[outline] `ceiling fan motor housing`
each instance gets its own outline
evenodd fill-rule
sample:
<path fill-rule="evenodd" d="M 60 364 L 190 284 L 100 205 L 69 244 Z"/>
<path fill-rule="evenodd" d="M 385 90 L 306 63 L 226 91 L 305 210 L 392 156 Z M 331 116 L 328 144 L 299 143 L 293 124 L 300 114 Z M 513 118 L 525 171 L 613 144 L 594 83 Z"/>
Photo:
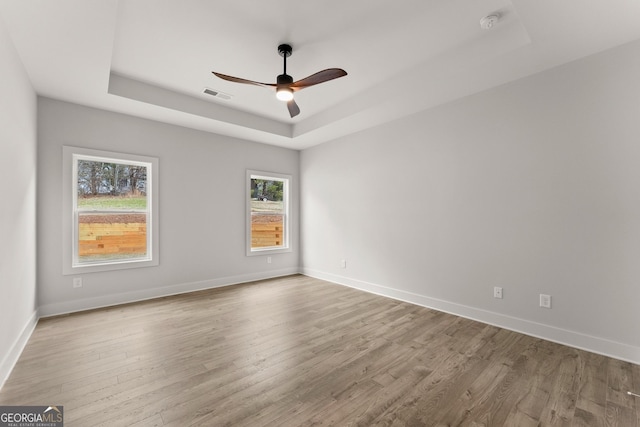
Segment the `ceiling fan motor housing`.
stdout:
<path fill-rule="evenodd" d="M 293 79 L 290 75 L 286 74 L 281 74 L 277 76 L 277 84 L 278 86 L 283 85 L 287 85 L 287 86 L 293 83 Z"/>

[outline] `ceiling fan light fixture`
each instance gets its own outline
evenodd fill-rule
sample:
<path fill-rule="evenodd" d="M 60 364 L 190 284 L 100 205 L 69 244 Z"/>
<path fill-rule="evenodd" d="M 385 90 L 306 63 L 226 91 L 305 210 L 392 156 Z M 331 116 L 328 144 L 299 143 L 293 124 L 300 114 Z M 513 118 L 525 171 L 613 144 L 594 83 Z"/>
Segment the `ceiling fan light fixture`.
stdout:
<path fill-rule="evenodd" d="M 285 66 L 285 72 L 282 74 L 277 76 L 277 83 L 276 96 L 278 100 L 290 102 L 293 98 L 293 90 L 290 85 L 293 83 L 293 79 L 290 75 L 286 74 L 286 65 Z M 285 65 L 286 63 L 286 56 L 284 56 L 285 60 Z"/>
<path fill-rule="evenodd" d="M 294 92 L 299 90 L 342 77 L 347 75 L 347 72 L 338 68 L 331 68 L 322 70 L 295 82 L 291 76 L 287 74 L 286 61 L 287 57 L 291 56 L 292 50 L 291 46 L 287 44 L 278 45 L 278 52 L 283 58 L 283 74 L 277 76 L 277 83 L 273 84 L 269 83 L 263 83 L 251 80 L 244 79 L 215 72 L 212 73 L 223 80 L 238 83 L 249 84 L 276 89 L 276 98 L 285 102 L 291 118 L 295 117 L 300 114 L 300 109 L 294 98 Z"/>
<path fill-rule="evenodd" d="M 281 87 L 277 89 L 276 94 L 277 99 L 281 100 L 282 101 L 289 101 L 293 99 L 293 91 L 291 88 L 287 87 Z"/>

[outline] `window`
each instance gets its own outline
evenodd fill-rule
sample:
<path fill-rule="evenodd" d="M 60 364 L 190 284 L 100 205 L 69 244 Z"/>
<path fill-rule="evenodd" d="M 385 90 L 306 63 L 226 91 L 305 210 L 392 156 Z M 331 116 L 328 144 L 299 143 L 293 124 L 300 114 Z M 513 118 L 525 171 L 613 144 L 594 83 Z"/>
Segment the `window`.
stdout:
<path fill-rule="evenodd" d="M 68 274 L 157 265 L 157 191 L 156 187 L 157 159 L 147 157 L 70 147 L 64 147 L 65 187 L 65 235 L 71 237 L 68 254 L 64 256 L 64 273 Z"/>
<path fill-rule="evenodd" d="M 267 253 L 290 252 L 289 235 L 289 190 L 291 177 L 286 175 L 254 171 L 247 171 L 248 202 L 247 241 L 247 255 L 255 255 Z"/>

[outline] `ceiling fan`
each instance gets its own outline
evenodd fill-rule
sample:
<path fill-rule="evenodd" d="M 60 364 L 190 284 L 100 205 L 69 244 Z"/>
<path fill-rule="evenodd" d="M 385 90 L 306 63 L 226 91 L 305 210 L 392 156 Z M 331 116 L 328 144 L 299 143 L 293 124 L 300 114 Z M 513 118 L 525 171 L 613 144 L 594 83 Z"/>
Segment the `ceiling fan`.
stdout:
<path fill-rule="evenodd" d="M 332 68 L 323 70 L 295 82 L 291 76 L 287 74 L 286 65 L 286 60 L 292 53 L 292 47 L 287 44 L 282 44 L 278 46 L 278 51 L 284 60 L 284 69 L 283 74 L 277 76 L 277 83 L 263 83 L 231 76 L 215 72 L 213 74 L 222 79 L 233 82 L 261 86 L 265 87 L 276 88 L 276 95 L 279 100 L 286 101 L 291 118 L 295 117 L 300 113 L 300 109 L 294 99 L 293 93 L 305 88 L 347 75 L 347 72 L 338 68 Z"/>

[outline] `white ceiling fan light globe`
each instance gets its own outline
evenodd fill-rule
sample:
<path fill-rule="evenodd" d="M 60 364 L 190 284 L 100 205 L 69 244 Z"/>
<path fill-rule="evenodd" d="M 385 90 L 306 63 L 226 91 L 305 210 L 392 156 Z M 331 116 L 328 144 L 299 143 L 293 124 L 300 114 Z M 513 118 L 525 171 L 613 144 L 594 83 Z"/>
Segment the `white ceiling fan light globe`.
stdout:
<path fill-rule="evenodd" d="M 277 100 L 278 99 L 282 101 L 289 101 L 293 99 L 293 90 L 290 88 L 285 88 L 279 88 L 276 93 Z"/>

